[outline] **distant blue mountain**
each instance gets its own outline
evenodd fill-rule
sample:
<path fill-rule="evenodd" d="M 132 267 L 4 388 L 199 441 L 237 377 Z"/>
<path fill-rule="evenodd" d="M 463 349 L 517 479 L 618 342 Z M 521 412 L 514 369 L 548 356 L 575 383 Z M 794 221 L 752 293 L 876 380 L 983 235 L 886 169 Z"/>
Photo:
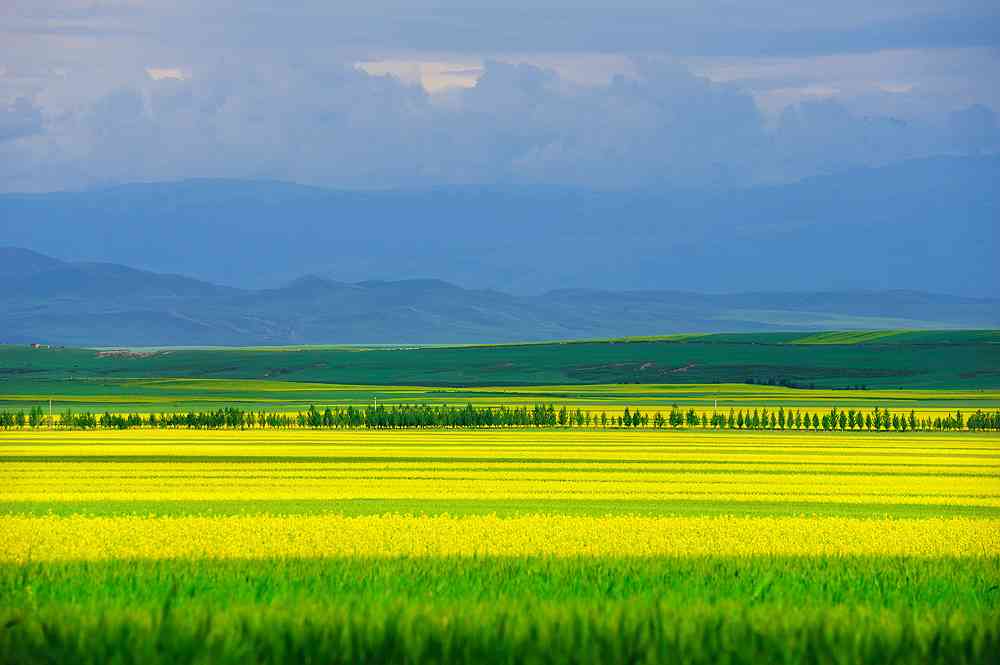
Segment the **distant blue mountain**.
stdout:
<path fill-rule="evenodd" d="M 455 187 L 416 191 L 341 192 L 277 182 L 203 180 L 129 185 L 95 191 L 0 196 L 0 243 L 50 253 L 65 259 L 113 262 L 159 272 L 186 274 L 213 283 L 255 289 L 275 287 L 308 272 L 345 284 L 376 278 L 395 280 L 428 276 L 474 288 L 533 295 L 562 287 L 613 290 L 668 290 L 692 292 L 912 290 L 978 296 L 994 295 L 1000 282 L 997 236 L 1000 214 L 1000 157 L 943 157 L 819 177 L 795 184 L 716 192 L 684 191 L 603 192 L 556 187 Z"/>
<path fill-rule="evenodd" d="M 491 290 L 467 289 L 436 279 L 340 282 L 313 275 L 302 276 L 279 288 L 254 290 L 223 287 L 186 277 L 154 273 L 114 264 L 64 262 L 24 249 L 0 248 L 4 269 L 0 294 L 0 343 L 40 342 L 89 346 L 226 345 L 314 343 L 437 343 L 517 341 L 694 332 L 930 327 L 1000 328 L 1000 299 L 948 296 L 912 291 L 777 292 L 712 295 L 666 290 L 622 291 L 567 289 L 523 297 Z"/>

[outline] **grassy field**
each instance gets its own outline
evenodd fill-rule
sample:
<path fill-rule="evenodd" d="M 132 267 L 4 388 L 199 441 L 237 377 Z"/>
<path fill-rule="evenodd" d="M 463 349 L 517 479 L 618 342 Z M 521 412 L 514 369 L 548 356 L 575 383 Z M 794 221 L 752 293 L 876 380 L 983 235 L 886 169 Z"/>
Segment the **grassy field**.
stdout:
<path fill-rule="evenodd" d="M 122 352 L 81 349 L 31 349 L 24 347 L 0 347 L 0 396 L 57 394 L 67 398 L 114 394 L 124 399 L 147 394 L 188 398 L 217 396 L 182 382 L 149 387 L 136 379 L 207 379 L 378 386 L 486 387 L 491 386 L 579 386 L 609 384 L 723 384 L 772 383 L 821 388 L 1000 390 L 1000 331 L 885 331 L 881 332 L 802 334 L 795 333 L 688 335 L 670 337 L 493 346 L 437 347 L 287 347 L 240 349 L 168 349 Z"/>
<path fill-rule="evenodd" d="M 1000 436 L 984 434 L 604 431 L 386 432 L 300 431 L 145 431 L 0 433 L 0 662 L 287 663 L 490 663 L 1000 663 Z"/>

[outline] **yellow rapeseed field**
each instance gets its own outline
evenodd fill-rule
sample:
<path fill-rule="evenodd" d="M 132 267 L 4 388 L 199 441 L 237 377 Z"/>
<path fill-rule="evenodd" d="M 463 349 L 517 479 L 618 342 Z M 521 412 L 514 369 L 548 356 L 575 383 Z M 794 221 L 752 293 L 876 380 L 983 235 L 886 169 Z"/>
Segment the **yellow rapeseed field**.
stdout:
<path fill-rule="evenodd" d="M 335 469 L 315 468 L 288 469 L 273 465 L 235 469 L 195 463 L 172 468 L 139 463 L 132 465 L 54 465 L 40 478 L 36 472 L 5 467 L 0 474 L 4 484 L 0 499 L 7 502 L 86 501 L 313 500 L 402 499 L 521 500 L 527 499 L 578 500 L 660 500 L 688 498 L 715 501 L 791 501 L 1000 507 L 1000 477 L 986 475 L 929 477 L 916 475 L 839 475 L 793 471 L 787 474 L 739 473 L 674 472 L 648 468 L 628 471 L 535 472 L 519 469 L 471 470 L 358 468 L 338 464 Z"/>
<path fill-rule="evenodd" d="M 431 662 L 732 663 L 987 663 L 1000 651 L 995 593 L 1000 575 L 1000 437 L 995 434 L 599 431 L 128 431 L 0 431 L 0 626 L 0 662 L 285 663 Z"/>
<path fill-rule="evenodd" d="M 776 555 L 837 556 L 845 555 L 947 557 L 980 557 L 1000 555 L 1000 519 L 930 518 L 909 520 L 796 517 L 678 517 L 529 515 L 502 519 L 494 515 L 454 516 L 373 515 L 360 517 L 336 515 L 263 515 L 216 517 L 104 517 L 8 516 L 0 519 L 0 561 L 22 563 L 30 561 L 178 558 L 261 558 L 465 556 L 624 556 L 631 557 L 729 555 L 741 556 Z"/>
<path fill-rule="evenodd" d="M 901 555 L 931 557 L 1000 556 L 1000 449 L 996 437 L 940 434 L 851 435 L 790 433 L 730 436 L 724 433 L 531 431 L 463 432 L 272 431 L 264 432 L 125 431 L 0 433 L 0 561 L 142 558 L 221 558 L 486 555 L 508 556 Z M 344 514 L 340 509 L 357 501 L 436 501 L 433 515 L 374 509 L 359 515 Z M 925 511 L 907 519 L 886 517 L 889 506 L 912 506 Z M 308 510 L 275 513 L 274 501 L 311 502 Z M 795 506 L 790 514 L 770 516 L 746 505 Z M 649 506 L 701 507 L 679 514 L 648 514 Z M 534 506 L 532 510 L 497 516 L 494 505 Z M 211 514 L 220 501 L 238 504 L 237 514 Z M 824 515 L 810 515 L 812 507 L 835 506 Z M 110 513 L 88 514 L 104 505 L 116 506 Z M 838 506 L 855 506 L 854 512 L 840 515 Z M 53 514 L 39 513 L 37 506 L 58 508 Z M 453 512 L 451 502 L 463 502 L 463 511 Z M 630 509 L 642 504 L 647 515 Z M 729 509 L 742 504 L 742 515 Z"/>
<path fill-rule="evenodd" d="M 920 433 L 865 435 L 773 433 L 760 435 L 687 432 L 538 432 L 534 431 L 440 432 L 291 431 L 241 432 L 144 431 L 140 432 L 43 432 L 0 435 L 0 502 L 15 506 L 20 502 L 330 500 L 378 499 L 451 500 L 632 500 L 641 501 L 696 500 L 724 504 L 731 501 L 1000 507 L 1000 455 L 995 437 Z"/>

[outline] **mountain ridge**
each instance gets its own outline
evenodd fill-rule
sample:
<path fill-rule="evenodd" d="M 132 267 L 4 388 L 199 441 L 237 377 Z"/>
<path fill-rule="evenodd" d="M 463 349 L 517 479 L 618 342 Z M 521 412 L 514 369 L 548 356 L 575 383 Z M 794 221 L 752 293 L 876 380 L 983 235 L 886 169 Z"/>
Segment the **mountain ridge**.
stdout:
<path fill-rule="evenodd" d="M 101 346 L 294 344 L 299 343 L 435 343 L 508 342 L 698 332 L 851 329 L 895 327 L 1000 327 L 1000 300 L 899 290 L 887 292 L 858 291 L 704 294 L 668 290 L 622 291 L 562 288 L 536 296 L 520 296 L 489 289 L 470 289 L 436 278 L 342 282 L 308 274 L 273 289 L 234 289 L 178 275 L 164 275 L 115 264 L 61 261 L 33 251 L 4 247 L 0 256 L 10 258 L 0 299 L 0 342 Z"/>
<path fill-rule="evenodd" d="M 989 297 L 998 287 L 996 219 L 1000 219 L 1000 157 L 938 157 L 814 177 L 797 183 L 732 190 L 670 190 L 602 191 L 556 186 L 459 186 L 401 190 L 333 190 L 273 181 L 199 180 L 122 185 L 109 189 L 48 194 L 0 195 L 0 244 L 46 251 L 57 237 L 67 259 L 91 259 L 136 266 L 159 273 L 175 273 L 237 288 L 275 288 L 308 272 L 346 283 L 361 283 L 376 274 L 389 281 L 425 274 L 468 287 L 531 295 L 570 285 L 616 291 L 667 288 L 693 292 L 778 291 L 793 283 L 802 290 L 910 289 Z"/>

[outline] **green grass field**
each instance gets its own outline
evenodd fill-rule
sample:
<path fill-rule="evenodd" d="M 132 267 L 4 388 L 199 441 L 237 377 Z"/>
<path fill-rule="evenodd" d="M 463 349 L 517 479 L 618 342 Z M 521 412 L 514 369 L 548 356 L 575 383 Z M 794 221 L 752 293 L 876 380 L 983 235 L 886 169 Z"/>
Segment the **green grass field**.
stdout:
<path fill-rule="evenodd" d="M 160 379 L 75 380 L 71 381 L 34 380 L 0 384 L 0 409 L 15 410 L 41 405 L 47 409 L 50 399 L 56 412 L 68 407 L 76 411 L 127 413 L 198 411 L 235 406 L 273 411 L 301 411 L 313 406 L 369 405 L 374 401 L 384 404 L 517 405 L 552 403 L 593 412 L 604 410 L 620 412 L 624 407 L 667 410 L 674 404 L 703 411 L 766 407 L 827 409 L 831 407 L 869 409 L 876 407 L 930 414 L 1000 408 L 1000 390 L 970 389 L 877 389 L 867 390 L 821 389 L 806 390 L 776 386 L 737 384 L 606 384 L 584 385 L 441 387 L 428 386 L 352 385 L 235 379 Z"/>
<path fill-rule="evenodd" d="M 0 662 L 285 663 L 996 663 L 1000 658 L 1000 441 L 996 434 L 759 433 L 614 431 L 382 432 L 377 431 L 240 431 L 0 432 Z"/>
<path fill-rule="evenodd" d="M 1000 390 L 1000 331 L 891 331 L 875 333 L 696 335 L 583 342 L 463 347 L 291 347 L 199 350 L 167 349 L 125 353 L 80 349 L 29 349 L 25 347 L 0 347 L 0 396 L 54 393 L 68 398 L 101 395 L 135 396 L 150 391 L 164 397 L 170 395 L 169 386 L 149 387 L 135 380 L 206 379 L 376 386 L 513 387 L 630 384 L 642 385 L 783 383 L 799 387 L 823 388 Z M 178 398 L 212 396 L 211 390 L 190 390 L 178 385 Z"/>
<path fill-rule="evenodd" d="M 0 636 L 0 661 L 10 663 L 302 663 L 812 663 L 996 663 L 1000 657 L 1000 619 L 995 606 L 997 562 L 854 558 L 829 560 L 712 557 L 700 559 L 590 560 L 512 559 L 353 560 L 335 565 L 323 560 L 252 562 L 138 562 L 106 564 L 70 564 L 0 569 L 0 586 L 32 608 L 9 619 Z M 38 589 L 28 598 L 23 590 L 26 581 Z"/>

